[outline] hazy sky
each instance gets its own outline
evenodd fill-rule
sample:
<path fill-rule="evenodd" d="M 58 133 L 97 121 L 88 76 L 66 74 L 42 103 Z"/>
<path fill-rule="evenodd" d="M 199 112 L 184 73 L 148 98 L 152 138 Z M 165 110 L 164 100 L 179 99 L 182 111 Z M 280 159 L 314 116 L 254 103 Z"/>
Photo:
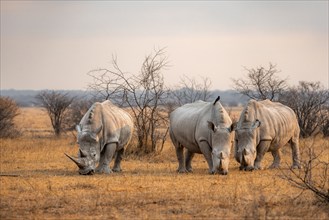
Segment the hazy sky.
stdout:
<path fill-rule="evenodd" d="M 91 78 L 85 73 L 98 67 L 111 68 L 111 54 L 116 54 L 121 69 L 127 72 L 138 73 L 144 57 L 156 48 L 166 47 L 171 67 L 163 72 L 167 85 L 175 85 L 183 75 L 197 78 L 201 76 L 210 78 L 212 82 L 212 89 L 228 89 L 232 87 L 231 78 L 242 77 L 245 73 L 244 67 L 268 66 L 271 61 L 281 70 L 279 77 L 288 78 L 289 85 L 296 85 L 300 80 L 319 81 L 328 89 L 328 1 L 232 1 L 116 1 L 1 1 L 1 89 L 85 89 Z"/>

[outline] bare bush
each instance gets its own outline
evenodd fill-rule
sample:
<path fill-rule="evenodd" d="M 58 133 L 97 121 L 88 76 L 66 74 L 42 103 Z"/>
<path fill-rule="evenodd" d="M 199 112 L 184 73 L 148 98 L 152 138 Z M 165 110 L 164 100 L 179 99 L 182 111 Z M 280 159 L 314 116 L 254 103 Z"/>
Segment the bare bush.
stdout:
<path fill-rule="evenodd" d="M 95 101 L 92 99 L 88 99 L 80 98 L 78 99 L 74 99 L 68 109 L 66 114 L 65 115 L 65 119 L 63 122 L 63 128 L 66 130 L 73 130 L 77 127 L 75 126 L 78 125 L 85 114 Z"/>
<path fill-rule="evenodd" d="M 280 100 L 283 104 L 287 105 L 295 111 L 301 131 L 301 137 L 308 137 L 317 133 L 321 131 L 326 135 L 328 131 L 328 117 L 329 95 L 329 91 L 325 89 L 321 86 L 320 82 L 305 82 L 301 81 L 298 86 L 289 88 L 288 90 L 281 95 Z"/>
<path fill-rule="evenodd" d="M 154 53 L 147 56 L 145 58 L 139 74 L 132 74 L 124 72 L 120 69 L 116 57 L 112 57 L 112 69 L 99 69 L 91 71 L 88 74 L 93 78 L 93 82 L 89 84 L 89 88 L 93 91 L 100 97 L 104 99 L 108 99 L 124 107 L 128 107 L 131 114 L 133 116 L 136 130 L 137 146 L 136 153 L 147 153 L 159 151 L 163 148 L 164 142 L 168 133 L 168 115 L 163 113 L 164 109 L 161 108 L 168 94 L 168 90 L 165 88 L 162 72 L 168 65 L 167 56 L 166 58 L 164 49 L 156 49 Z"/>
<path fill-rule="evenodd" d="M 176 87 L 171 93 L 172 98 L 177 106 L 181 106 L 187 103 L 192 103 L 198 100 L 207 101 L 208 101 L 211 96 L 210 88 L 211 84 L 211 82 L 209 78 L 205 77 L 201 77 L 202 81 L 197 81 L 196 79 L 192 78 L 190 78 L 184 75 L 180 80 L 179 84 Z"/>
<path fill-rule="evenodd" d="M 4 97 L 0 96 L 0 138 L 9 138 L 16 137 L 19 133 L 17 129 L 15 128 L 14 119 L 19 113 L 19 109 L 15 101 L 8 97 Z"/>
<path fill-rule="evenodd" d="M 264 68 L 265 67 L 253 68 L 250 69 L 246 68 L 245 69 L 247 72 L 245 79 L 232 79 L 234 84 L 234 88 L 240 93 L 247 96 L 252 99 L 259 100 L 263 100 L 267 99 L 271 100 L 277 100 L 281 94 L 287 87 L 286 83 L 286 79 L 280 79 L 277 75 L 280 71 L 275 67 L 277 66 L 270 63 L 268 69 Z"/>
<path fill-rule="evenodd" d="M 307 149 L 307 160 L 301 161 L 302 169 L 297 170 L 290 168 L 288 172 L 282 171 L 282 178 L 286 180 L 293 186 L 298 188 L 302 190 L 302 194 L 305 191 L 309 191 L 313 192 L 320 201 L 329 204 L 329 160 L 324 160 L 321 158 L 329 159 L 325 156 L 328 155 L 328 142 L 327 144 L 327 148 L 323 151 L 316 153 L 314 151 L 314 146 L 310 145 Z M 314 172 L 317 168 L 318 172 Z"/>
<path fill-rule="evenodd" d="M 321 126 L 320 130 L 321 128 L 322 133 L 325 137 L 329 137 L 329 104 L 328 104 L 324 106 L 322 111 L 321 112 L 321 116 L 319 116 L 323 118 L 323 122 L 322 122 Z"/>
<path fill-rule="evenodd" d="M 45 108 L 51 121 L 52 126 L 54 130 L 56 136 L 59 136 L 64 129 L 64 122 L 67 117 L 68 110 L 74 99 L 74 98 L 69 96 L 68 93 L 63 93 L 55 91 L 51 91 L 45 90 L 47 91 L 42 91 L 36 95 L 36 98 L 41 105 Z"/>

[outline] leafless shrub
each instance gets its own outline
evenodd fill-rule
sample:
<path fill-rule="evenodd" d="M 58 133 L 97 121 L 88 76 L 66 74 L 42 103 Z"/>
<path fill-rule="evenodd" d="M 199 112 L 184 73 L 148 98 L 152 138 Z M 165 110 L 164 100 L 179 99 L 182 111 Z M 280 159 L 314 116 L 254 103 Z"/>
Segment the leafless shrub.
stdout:
<path fill-rule="evenodd" d="M 329 104 L 324 106 L 322 111 L 321 112 L 321 116 L 319 117 L 323 118 L 323 121 L 321 125 L 321 130 L 322 132 L 325 137 L 329 137 Z"/>
<path fill-rule="evenodd" d="M 74 130 L 77 124 L 79 124 L 84 115 L 92 105 L 94 102 L 94 100 L 92 99 L 86 99 L 80 98 L 74 100 L 69 107 L 66 114 L 65 119 L 63 122 L 63 126 L 65 129 L 66 130 Z"/>
<path fill-rule="evenodd" d="M 207 101 L 208 101 L 211 96 L 210 88 L 211 84 L 211 82 L 209 78 L 205 77 L 201 77 L 201 81 L 197 81 L 197 80 L 184 75 L 181 79 L 179 83 L 173 91 L 172 89 L 171 95 L 174 102 L 177 106 L 181 106 L 187 103 L 192 103 L 198 100 Z"/>
<path fill-rule="evenodd" d="M 19 113 L 19 109 L 15 101 L 8 97 L 6 97 L 0 96 L 0 138 L 12 138 L 18 136 L 19 134 L 18 130 L 15 128 L 14 119 Z"/>
<path fill-rule="evenodd" d="M 253 68 L 249 69 L 245 67 L 245 69 L 247 72 L 245 79 L 232 79 L 234 84 L 234 88 L 240 93 L 249 97 L 256 100 L 263 100 L 268 99 L 272 101 L 277 99 L 280 95 L 287 87 L 286 83 L 286 79 L 280 79 L 277 75 L 280 71 L 275 67 L 277 66 L 270 63 L 268 69 L 263 68 L 265 67 Z"/>
<path fill-rule="evenodd" d="M 329 95 L 329 91 L 325 89 L 321 86 L 320 82 L 305 82 L 301 81 L 298 86 L 289 88 L 288 90 L 281 95 L 280 100 L 282 103 L 292 108 L 295 112 L 297 116 L 298 122 L 301 129 L 301 137 L 308 137 L 317 133 L 321 130 L 326 135 L 328 135 L 329 119 L 328 120 Z"/>
<path fill-rule="evenodd" d="M 116 57 L 112 57 L 112 69 L 101 69 L 93 70 L 88 73 L 93 79 L 93 82 L 89 84 L 89 88 L 104 99 L 108 99 L 124 107 L 128 107 L 130 112 L 134 119 L 137 143 L 137 153 L 147 153 L 159 151 L 163 148 L 164 142 L 168 133 L 168 130 L 163 131 L 162 127 L 168 123 L 168 114 L 163 114 L 164 109 L 160 107 L 164 104 L 164 101 L 168 94 L 168 90 L 165 88 L 162 72 L 168 65 L 167 56 L 166 58 L 164 49 L 156 49 L 153 54 L 146 56 L 143 63 L 139 74 L 132 74 L 124 72 L 120 69 Z"/>
<path fill-rule="evenodd" d="M 287 172 L 282 169 L 282 178 L 286 180 L 293 186 L 302 190 L 301 194 L 305 191 L 309 191 L 313 192 L 319 201 L 329 204 L 329 160 L 323 160 L 323 158 L 328 159 L 328 143 L 326 148 L 322 151 L 317 153 L 314 152 L 314 147 L 312 143 L 307 149 L 307 159 L 301 161 L 302 169 L 297 170 L 290 168 Z M 317 172 L 314 171 L 317 170 Z"/>
<path fill-rule="evenodd" d="M 54 130 L 56 136 L 59 136 L 64 129 L 64 122 L 67 116 L 69 107 L 72 103 L 74 99 L 74 98 L 69 96 L 68 93 L 63 93 L 56 91 L 51 91 L 45 90 L 47 91 L 42 91 L 36 95 L 36 98 L 41 105 L 45 108 L 50 118 L 52 126 Z"/>

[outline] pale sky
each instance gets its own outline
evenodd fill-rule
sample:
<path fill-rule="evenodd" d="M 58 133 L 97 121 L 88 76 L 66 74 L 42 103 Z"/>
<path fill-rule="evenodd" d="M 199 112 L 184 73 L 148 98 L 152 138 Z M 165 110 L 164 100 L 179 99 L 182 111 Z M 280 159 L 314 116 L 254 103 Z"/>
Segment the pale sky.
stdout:
<path fill-rule="evenodd" d="M 120 68 L 127 72 L 138 73 L 145 55 L 151 53 L 153 49 L 165 47 L 171 66 L 162 72 L 168 86 L 177 84 L 183 75 L 196 78 L 207 77 L 212 81 L 212 89 L 226 90 L 232 88 L 231 78 L 239 78 L 245 74 L 244 67 L 250 68 L 262 66 L 267 67 L 270 62 L 278 66 L 280 78 L 288 78 L 289 85 L 296 85 L 300 81 L 321 81 L 325 87 L 329 88 L 328 65 L 328 1 L 208 1 L 35 1 L 1 1 L 1 89 L 85 89 L 92 80 L 86 73 L 95 68 L 111 68 L 111 60 L 113 53 L 117 56 Z"/>

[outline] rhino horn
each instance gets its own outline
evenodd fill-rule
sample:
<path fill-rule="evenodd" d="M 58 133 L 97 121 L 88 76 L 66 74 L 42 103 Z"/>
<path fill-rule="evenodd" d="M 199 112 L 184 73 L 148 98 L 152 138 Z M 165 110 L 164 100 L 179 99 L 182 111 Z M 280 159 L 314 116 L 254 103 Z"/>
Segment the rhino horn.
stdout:
<path fill-rule="evenodd" d="M 215 103 L 220 100 L 220 96 L 218 96 L 214 102 L 213 105 L 217 104 Z"/>
<path fill-rule="evenodd" d="M 75 158 L 65 153 L 64 153 L 67 157 L 73 161 L 79 168 L 84 168 L 85 166 L 86 165 L 82 162 L 81 158 Z"/>
<path fill-rule="evenodd" d="M 80 157 L 87 157 L 87 153 L 84 151 L 80 149 L 79 150 Z"/>

